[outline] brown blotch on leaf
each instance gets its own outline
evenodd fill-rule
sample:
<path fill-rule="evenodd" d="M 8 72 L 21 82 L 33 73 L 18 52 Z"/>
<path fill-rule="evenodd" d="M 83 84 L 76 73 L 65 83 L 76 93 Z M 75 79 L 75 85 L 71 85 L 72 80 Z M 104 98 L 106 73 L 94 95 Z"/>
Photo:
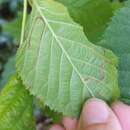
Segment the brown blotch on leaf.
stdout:
<path fill-rule="evenodd" d="M 104 64 L 101 64 L 100 67 L 100 78 L 99 76 L 100 80 L 103 80 L 105 77 L 104 66 L 105 68 Z"/>
<path fill-rule="evenodd" d="M 34 25 L 32 25 L 33 27 L 32 26 L 31 30 L 28 35 L 29 35 L 28 42 L 28 48 L 30 48 L 31 43 L 31 39 L 34 28 L 36 23 L 40 20 L 43 22 L 44 25 L 45 23 L 42 17 L 41 18 L 40 16 L 36 18 L 34 22 Z M 42 40 L 43 32 L 44 34 L 45 24 L 44 26 L 41 34 L 40 41 Z"/>

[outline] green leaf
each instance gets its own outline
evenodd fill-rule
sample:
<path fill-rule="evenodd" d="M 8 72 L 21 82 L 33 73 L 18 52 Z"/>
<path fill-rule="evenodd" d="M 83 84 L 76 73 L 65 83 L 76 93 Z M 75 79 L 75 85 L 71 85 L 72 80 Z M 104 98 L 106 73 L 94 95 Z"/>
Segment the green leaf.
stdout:
<path fill-rule="evenodd" d="M 3 28 L 3 31 L 8 33 L 12 36 L 13 36 L 16 42 L 19 43 L 21 34 L 21 29 L 22 17 L 22 13 L 19 13 L 17 17 L 14 21 L 10 22 L 6 22 L 8 23 L 4 24 Z"/>
<path fill-rule="evenodd" d="M 125 4 L 127 5 L 116 12 L 114 17 L 112 18 L 112 22 L 109 23 L 109 26 L 106 31 L 104 36 L 104 40 L 99 44 L 110 49 L 119 57 L 119 78 L 120 84 L 122 91 L 122 95 L 123 99 L 125 97 L 130 99 L 130 35 L 129 37 L 130 31 L 130 4 Z"/>
<path fill-rule="evenodd" d="M 119 9 L 123 7 L 124 6 L 124 2 L 114 1 L 113 1 L 111 5 L 112 6 L 113 12 L 114 12 Z M 113 14 L 114 16 L 114 13 Z"/>
<path fill-rule="evenodd" d="M 34 128 L 33 110 L 32 104 L 33 102 L 33 97 L 29 95 L 29 93 L 25 88 L 20 81 L 18 81 L 16 77 L 13 77 L 10 81 L 5 87 L 3 90 L 0 95 L 0 129 L 3 130 L 34 130 L 35 126 Z"/>
<path fill-rule="evenodd" d="M 0 4 L 4 3 L 6 0 L 0 0 Z"/>
<path fill-rule="evenodd" d="M 112 52 L 102 48 L 94 45 L 88 41 L 85 35 L 84 35 L 82 27 L 75 23 L 73 21 L 69 15 L 66 8 L 61 4 L 58 3 L 51 0 L 36 0 L 38 1 L 33 1 L 34 3 L 31 15 L 26 28 L 27 28 L 28 32 L 25 36 L 26 36 L 18 52 L 17 61 L 17 70 L 27 88 L 28 88 L 33 95 L 35 95 L 43 100 L 45 104 L 55 111 L 64 113 L 63 115 L 77 116 L 85 100 L 91 97 L 97 97 L 109 101 L 116 99 L 119 95 L 118 83 L 117 78 L 118 77 L 116 68 L 117 64 L 117 60 L 115 56 Z"/>
<path fill-rule="evenodd" d="M 5 65 L 4 68 L 4 70 L 0 79 L 0 91 L 2 87 L 3 88 L 6 84 L 10 78 L 11 76 L 15 74 L 15 56 L 14 56 L 12 57 L 11 57 Z"/>
<path fill-rule="evenodd" d="M 87 0 L 77 0 L 79 1 L 75 0 L 55 0 L 62 3 L 65 5 L 69 6 L 80 7 L 87 3 L 89 1 Z"/>
<path fill-rule="evenodd" d="M 84 31 L 89 40 L 93 42 L 97 42 L 97 41 L 101 40 L 103 34 L 108 24 L 109 21 L 110 23 L 111 18 L 113 15 L 113 6 L 112 2 L 109 1 L 111 0 L 56 0 L 58 1 L 65 4 L 68 8 L 70 14 L 75 21 L 80 24 L 84 27 Z"/>
<path fill-rule="evenodd" d="M 126 6 L 130 6 L 130 0 L 126 0 L 128 1 L 124 2 Z"/>

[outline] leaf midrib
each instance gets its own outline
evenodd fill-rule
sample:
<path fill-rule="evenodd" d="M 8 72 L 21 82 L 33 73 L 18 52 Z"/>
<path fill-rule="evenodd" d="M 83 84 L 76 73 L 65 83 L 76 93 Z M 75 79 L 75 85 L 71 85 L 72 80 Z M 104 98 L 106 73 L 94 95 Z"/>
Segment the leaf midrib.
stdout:
<path fill-rule="evenodd" d="M 102 57 L 106 62 L 111 63 L 111 60 L 110 59 L 108 59 L 106 57 L 97 52 L 92 47 L 89 47 L 82 44 L 80 44 L 82 46 L 86 48 L 91 49 L 93 51 L 93 53 L 98 54 L 99 56 Z M 54 22 L 54 20 L 48 19 L 44 17 L 43 19 L 45 18 L 46 19 L 46 21 L 48 21 L 51 22 L 52 21 Z M 42 7 L 38 5 L 39 11 L 40 9 L 43 9 L 43 7 Z M 66 22 L 64 24 L 66 24 L 72 26 L 72 24 Z M 49 13 L 51 12 L 53 15 L 57 15 L 54 12 L 52 12 L 51 11 Z M 78 27 L 78 26 L 74 25 L 73 26 L 76 26 L 76 27 L 81 29 L 81 27 Z M 45 11 L 48 11 L 48 10 L 46 10 L 46 8 L 44 8 Z M 76 42 L 77 44 L 79 44 L 78 42 L 74 41 L 73 42 Z M 72 40 L 68 39 L 67 40 L 73 41 Z M 57 22 L 59 22 L 61 24 L 61 21 L 60 22 L 58 21 Z M 61 37 L 61 36 L 57 36 L 57 37 Z M 114 66 L 113 63 L 112 64 Z M 55 23 L 57 23 L 55 22 Z M 40 11 L 41 12 L 41 11 Z M 41 13 L 42 14 L 42 13 Z M 44 15 L 43 15 L 44 16 Z M 47 22 L 48 23 L 48 22 Z"/>
<path fill-rule="evenodd" d="M 42 7 L 38 5 L 36 1 L 34 5 L 36 6 L 36 8 L 43 19 L 46 25 L 47 27 L 48 25 L 48 28 L 57 42 L 59 46 L 65 55 L 72 66 L 73 68 L 79 76 L 84 85 L 86 86 L 88 90 L 92 97 L 96 97 L 95 96 L 92 91 L 87 85 L 87 82 L 83 80 L 85 79 L 82 78 L 82 76 L 76 67 L 73 63 L 69 55 L 64 48 L 60 40 L 59 40 L 57 35 L 56 35 L 51 27 L 48 22 L 46 18 L 43 13 L 42 13 L 40 8 Z M 92 77 L 90 78 L 94 79 L 96 78 Z M 74 40 L 73 42 L 75 42 Z M 91 47 L 90 49 L 92 49 Z"/>
<path fill-rule="evenodd" d="M 80 73 L 76 67 L 71 60 L 71 59 L 66 51 L 62 45 L 60 41 L 55 34 L 51 27 L 47 21 L 45 17 L 39 8 L 38 3 L 37 5 L 37 1 L 36 3 L 35 0 L 34 1 L 35 4 L 34 4 L 36 7 L 39 13 L 45 22 L 45 23 L 48 27 L 50 31 L 54 37 L 58 44 L 62 50 L 63 52 L 66 56 L 68 60 L 72 66 L 73 68 L 79 76 L 84 85 L 86 85 L 86 84 Z M 95 96 L 90 88 L 87 86 L 87 88 L 92 97 L 96 97 Z"/>

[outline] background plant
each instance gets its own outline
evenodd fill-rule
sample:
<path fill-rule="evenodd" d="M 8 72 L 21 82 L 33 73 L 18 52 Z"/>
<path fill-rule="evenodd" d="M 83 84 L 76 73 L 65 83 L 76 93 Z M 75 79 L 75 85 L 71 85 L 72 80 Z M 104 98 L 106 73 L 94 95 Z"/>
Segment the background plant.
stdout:
<path fill-rule="evenodd" d="M 128 36 L 129 32 L 129 21 L 127 24 L 126 20 L 127 22 L 129 18 L 129 3 L 125 4 L 127 5 L 122 4 L 117 1 L 113 3 L 110 2 L 106 0 L 100 1 L 102 0 L 94 1 L 81 1 L 81 3 L 77 3 L 73 1 L 73 3 L 62 0 L 58 2 L 62 3 L 68 8 L 70 16 L 72 17 L 75 22 L 77 22 L 84 27 L 84 31 L 89 41 L 90 41 L 94 44 L 97 44 L 110 49 L 119 57 L 119 72 L 120 80 L 119 80 L 121 88 L 122 95 L 121 97 L 123 101 L 129 102 L 129 48 L 128 50 L 129 42 Z M 22 6 L 21 2 L 22 1 L 13 2 L 15 1 L 4 1 L 5 6 L 8 3 L 14 3 L 12 2 L 16 3 L 10 5 L 16 5 L 16 10 L 19 13 L 15 13 L 12 10 L 13 14 L 9 17 L 7 17 L 8 20 L 13 19 L 17 16 L 17 20 L 13 21 L 9 25 L 8 23 L 4 24 L 3 16 L 5 17 L 5 15 L 0 16 L 2 17 L 2 27 L 1 36 L 7 37 L 12 41 L 7 44 L 5 49 L 3 51 L 3 47 L 0 53 L 2 53 L 2 65 L 7 61 L 6 59 L 10 56 L 10 52 L 13 56 L 14 55 L 18 46 L 20 35 L 21 26 L 22 14 L 20 11 Z M 5 71 L 3 71 L 2 75 L 2 79 L 0 83 L 2 88 L 3 87 L 10 77 L 10 76 L 16 72 L 14 67 L 15 63 L 15 57 L 14 57 L 9 60 L 9 61 L 5 67 Z M 15 102 L 14 102 L 10 100 L 10 104 L 12 104 L 10 110 L 11 112 L 11 108 L 12 108 L 20 113 L 20 111 L 16 108 L 22 108 L 21 106 L 15 107 Z M 59 112 L 61 112 L 71 115 L 74 115 L 71 113 L 75 113 L 74 110 L 72 112 L 67 110 L 66 111 L 65 113 L 63 111 L 62 107 L 61 106 L 61 111 L 59 108 L 55 109 Z M 15 92 L 16 90 L 12 89 L 17 85 L 10 83 L 8 84 L 13 84 L 14 87 L 10 87 L 11 89 L 9 89 L 6 96 L 11 94 L 12 92 L 15 96 L 14 90 Z M 39 95 L 38 88 L 37 90 L 38 86 L 37 84 L 34 91 L 30 90 L 35 95 L 42 97 L 44 95 Z M 25 129 L 24 125 L 13 127 L 9 125 L 10 129 Z M 79 105 L 82 102 L 79 100 L 75 100 L 76 98 L 74 97 L 74 101 L 71 101 L 71 104 Z M 57 117 L 55 115 L 56 114 L 44 109 L 44 111 L 50 115 L 54 115 L 53 117 Z M 35 14 L 35 3 L 31 14 L 32 16 L 36 16 L 39 14 Z M 32 28 L 29 25 L 29 21 L 33 21 L 29 14 L 29 19 L 26 25 L 27 25 L 28 28 Z M 23 77 L 21 78 L 28 89 L 28 85 L 25 83 L 29 83 L 29 87 L 30 86 L 30 82 L 24 80 Z M 25 74 L 26 70 L 30 67 L 26 67 L 22 74 L 18 73 L 22 76 Z M 14 122 L 16 122 L 19 114 L 14 116 L 14 117 Z M 7 107 L 1 103 L 0 107 L 5 109 Z M 50 106 L 51 109 L 54 109 L 58 106 Z M 106 55 L 108 59 L 109 59 L 113 58 L 109 55 Z M 6 129 L 8 129 L 6 127 L 1 125 L 1 128 Z M 3 52 L 5 53 L 7 58 L 3 57 Z M 22 67 L 22 64 L 19 65 L 17 65 L 19 69 L 20 68 Z M 26 115 L 27 114 L 23 115 L 23 120 L 25 120 Z M 13 121 L 13 120 L 5 120 L 5 122 L 9 122 Z M 4 113 L 6 119 L 6 112 L 1 111 L 1 113 Z M 9 33 L 12 34 L 13 38 L 9 36 Z M 32 119 L 32 126 L 34 126 L 34 122 Z M 26 31 L 28 29 L 26 29 L 25 34 L 26 34 L 30 33 Z M 43 27 L 43 23 L 41 23 L 40 27 Z M 42 101 L 42 105 L 43 103 L 44 99 L 40 98 Z M 32 115 L 31 111 L 33 110 L 31 108 L 30 110 L 30 114 Z M 38 77 L 39 82 L 41 78 L 42 77 Z M 93 10 L 97 10 L 95 15 L 94 11 Z M 18 78 L 16 78 L 17 81 L 21 80 Z M 34 57 L 35 57 L 35 53 L 32 53 Z M 5 91 L 7 91 L 6 87 L 7 88 L 10 88 L 6 86 Z M 77 111 L 79 111 L 78 106 L 77 108 L 76 112 Z M 52 7 L 47 5 L 46 5 L 46 7 Z M 120 36 L 120 40 L 119 37 L 116 39 L 117 36 Z M 38 36 L 37 38 L 37 42 L 39 40 Z M 6 33 L 2 33 L 4 32 L 8 32 L 8 34 Z M 78 93 L 81 90 L 77 90 Z M 1 102 L 3 99 L 5 98 L 1 98 Z M 27 102 L 23 102 L 24 105 Z M 10 67 L 14 69 L 9 69 Z M 117 78 L 116 76 L 112 78 Z M 51 101 L 50 103 L 50 105 L 52 105 Z M 31 120 L 29 118 L 30 122 L 31 124 Z M 19 120 L 22 122 L 22 119 Z M 17 5 L 21 5 L 21 6 L 17 6 Z M 24 55 L 22 52 L 22 56 Z M 91 81 L 91 83 L 95 83 L 93 82 Z M 53 92 L 55 91 L 57 90 L 53 90 Z M 28 129 L 31 129 L 28 127 L 27 125 Z M 16 27 L 17 25 L 17 28 L 13 28 Z M 66 34 L 62 35 L 65 36 Z M 5 45 L 1 44 L 2 46 Z M 19 99 L 22 99 L 22 95 L 21 98 Z M 41 6 L 44 7 L 44 5 Z M 36 49 L 33 50 L 36 51 Z M 118 95 L 117 92 L 116 95 Z M 32 106 L 31 103 L 30 106 Z M 126 15 L 121 15 L 124 14 Z M 121 33 L 116 33 L 119 32 Z M 33 42 L 32 40 L 31 43 Z M 121 43 L 123 42 L 124 44 Z M 124 49 L 119 49 L 122 48 Z M 112 85 L 113 81 L 111 84 Z M 10 86 L 12 85 L 7 85 Z M 17 97 L 16 100 L 17 102 Z M 36 104 L 38 103 L 33 103 Z M 39 102 L 38 105 L 39 107 Z M 43 109 L 43 104 L 42 107 Z M 1 120 L 3 119 L 2 117 Z"/>

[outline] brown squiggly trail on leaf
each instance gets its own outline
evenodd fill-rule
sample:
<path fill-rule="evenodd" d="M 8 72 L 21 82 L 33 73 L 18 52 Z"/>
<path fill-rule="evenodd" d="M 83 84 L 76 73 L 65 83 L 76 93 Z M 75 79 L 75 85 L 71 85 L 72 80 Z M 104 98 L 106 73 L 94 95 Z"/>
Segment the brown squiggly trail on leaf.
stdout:
<path fill-rule="evenodd" d="M 63 5 L 58 3 L 51 0 L 39 0 L 35 1 L 32 8 L 32 12 L 29 19 L 27 25 L 29 26 L 26 28 L 34 28 L 29 30 L 31 34 L 31 39 L 29 35 L 27 40 L 22 43 L 17 55 L 17 70 L 25 85 L 34 96 L 40 97 L 43 102 L 53 110 L 59 112 L 64 113 L 62 114 L 74 117 L 78 117 L 83 103 L 86 100 L 91 97 L 101 98 L 107 101 L 111 101 L 117 99 L 119 96 L 118 80 L 117 79 L 118 76 L 116 68 L 117 64 L 117 58 L 112 52 L 101 47 L 96 46 L 91 43 L 86 37 L 81 26 L 74 22 L 70 16 L 67 10 Z M 26 44 L 30 44 L 30 47 L 25 47 Z M 41 20 L 35 21 L 40 18 Z"/>

